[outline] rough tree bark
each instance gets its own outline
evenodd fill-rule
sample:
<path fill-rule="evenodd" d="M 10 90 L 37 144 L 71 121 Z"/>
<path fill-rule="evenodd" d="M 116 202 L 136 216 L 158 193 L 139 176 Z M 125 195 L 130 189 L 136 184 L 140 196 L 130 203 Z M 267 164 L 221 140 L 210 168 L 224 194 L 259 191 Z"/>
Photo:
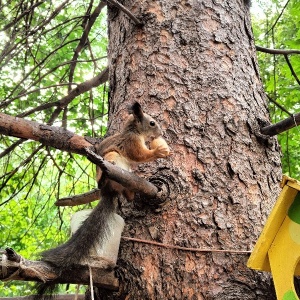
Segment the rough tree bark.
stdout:
<path fill-rule="evenodd" d="M 150 1 L 125 0 L 121 3 L 134 13 L 145 25 L 140 29 L 124 13 L 109 5 L 110 108 L 110 132 L 115 131 L 122 122 L 126 105 L 134 100 L 141 102 L 162 125 L 165 131 L 165 137 L 175 153 L 171 159 L 144 166 L 140 171 L 153 174 L 172 181 L 173 187 L 172 200 L 158 211 L 132 204 L 122 204 L 121 213 L 126 219 L 125 236 L 133 237 L 186 247 L 234 250 L 251 250 L 259 234 L 268 213 L 278 194 L 281 175 L 281 166 L 278 146 L 275 138 L 266 138 L 256 129 L 269 122 L 267 103 L 259 76 L 248 8 L 244 1 L 180 0 Z M 223 299 L 275 299 L 269 277 L 247 269 L 246 264 L 248 256 L 244 254 L 184 251 L 135 242 L 122 241 L 119 264 L 126 268 L 126 284 L 118 295 L 106 296 L 115 299 Z"/>

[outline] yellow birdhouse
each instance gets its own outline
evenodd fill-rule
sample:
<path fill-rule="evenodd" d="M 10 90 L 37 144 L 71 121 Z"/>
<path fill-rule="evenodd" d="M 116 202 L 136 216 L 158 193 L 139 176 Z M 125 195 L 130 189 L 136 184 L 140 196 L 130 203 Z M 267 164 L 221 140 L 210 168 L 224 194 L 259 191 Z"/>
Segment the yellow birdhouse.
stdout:
<path fill-rule="evenodd" d="M 294 285 L 294 276 L 300 276 L 300 220 L 300 182 L 294 179 L 284 176 L 281 184 L 282 190 L 268 219 L 256 244 L 248 261 L 247 266 L 250 268 L 263 271 L 268 271 L 272 273 L 273 279 L 278 300 L 299 300 Z"/>

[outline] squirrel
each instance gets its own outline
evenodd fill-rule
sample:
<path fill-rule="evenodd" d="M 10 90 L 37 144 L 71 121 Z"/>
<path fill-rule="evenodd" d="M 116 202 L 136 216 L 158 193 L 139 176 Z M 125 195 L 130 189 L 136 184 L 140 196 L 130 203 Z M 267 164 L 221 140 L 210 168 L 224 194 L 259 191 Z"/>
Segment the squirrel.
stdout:
<path fill-rule="evenodd" d="M 98 243 L 102 244 L 109 236 L 109 222 L 116 208 L 115 200 L 118 195 L 122 194 L 129 200 L 133 200 L 135 194 L 118 183 L 106 178 L 103 175 L 101 169 L 97 166 L 96 177 L 100 191 L 100 201 L 88 217 L 81 226 L 67 242 L 55 248 L 43 252 L 41 260 L 47 262 L 61 270 L 66 270 L 70 268 L 74 265 L 84 261 L 89 255 L 90 250 Z M 171 154 L 168 145 L 162 137 L 162 131 L 158 123 L 150 116 L 142 111 L 140 103 L 136 102 L 131 106 L 129 112 L 130 114 L 121 132 L 106 138 L 102 142 L 96 146 L 96 152 L 106 160 L 128 171 L 131 171 L 131 166 L 140 163 L 149 162 L 159 158 L 165 158 Z M 45 283 L 38 284 L 37 289 L 39 296 L 43 295 L 48 291 L 53 291 L 55 285 L 49 281 Z M 146 142 L 150 142 L 150 149 L 146 146 Z"/>

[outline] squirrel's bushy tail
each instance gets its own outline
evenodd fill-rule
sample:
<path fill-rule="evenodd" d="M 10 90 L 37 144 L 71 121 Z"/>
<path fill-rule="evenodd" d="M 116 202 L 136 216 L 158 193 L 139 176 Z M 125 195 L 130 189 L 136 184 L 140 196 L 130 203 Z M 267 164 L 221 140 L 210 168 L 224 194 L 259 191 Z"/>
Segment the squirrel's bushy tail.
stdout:
<path fill-rule="evenodd" d="M 101 200 L 88 217 L 70 239 L 65 243 L 55 248 L 46 251 L 42 253 L 42 260 L 51 264 L 60 271 L 68 270 L 72 265 L 79 264 L 82 259 L 87 258 L 91 249 L 98 243 L 102 244 L 109 235 L 109 224 L 115 210 L 114 199 L 117 195 L 116 192 L 109 188 L 109 183 L 101 189 Z M 38 294 L 34 299 L 53 299 L 51 295 L 54 292 L 56 284 L 50 281 L 51 282 L 40 283 L 35 286 Z M 43 296 L 47 293 L 50 296 Z"/>
<path fill-rule="evenodd" d="M 110 193 L 106 188 L 101 191 L 101 199 L 97 206 L 92 211 L 88 218 L 83 223 L 70 239 L 65 243 L 55 248 L 46 251 L 42 253 L 42 260 L 50 263 L 61 269 L 67 268 L 75 264 L 79 264 L 82 259 L 88 257 L 91 249 L 97 243 L 103 243 L 109 234 L 109 224 L 110 220 L 113 216 L 114 208 L 114 192 Z"/>
<path fill-rule="evenodd" d="M 55 300 L 57 292 L 58 292 L 58 285 L 51 282 L 46 282 L 44 283 L 37 283 L 35 286 L 36 292 L 37 290 L 37 295 L 35 295 L 33 296 L 33 300 Z M 49 295 L 45 295 L 46 292 Z"/>

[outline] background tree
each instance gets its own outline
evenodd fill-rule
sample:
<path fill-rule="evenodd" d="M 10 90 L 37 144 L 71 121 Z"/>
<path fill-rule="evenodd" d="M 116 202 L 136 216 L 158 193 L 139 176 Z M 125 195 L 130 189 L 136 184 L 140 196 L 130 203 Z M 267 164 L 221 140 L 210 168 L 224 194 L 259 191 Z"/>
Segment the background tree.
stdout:
<path fill-rule="evenodd" d="M 299 30 L 300 24 L 298 12 L 300 8 L 300 1 L 259 1 L 261 7 L 259 16 L 256 12 L 252 17 L 252 22 L 256 43 L 258 45 L 265 48 L 277 49 L 279 51 L 266 51 L 266 49 L 258 49 L 258 60 L 264 87 L 269 99 L 269 106 L 273 124 L 299 111 L 298 99 L 300 82 L 299 78 L 300 54 L 299 48 L 300 44 L 299 36 L 300 36 Z M 293 177 L 299 178 L 299 163 L 298 145 L 299 129 L 295 128 L 277 136 L 282 149 L 282 157 L 283 171 Z"/>
<path fill-rule="evenodd" d="M 110 133 L 121 126 L 126 105 L 133 100 L 140 100 L 163 125 L 167 138 L 175 153 L 173 160 L 140 168 L 142 174 L 158 174 L 172 185 L 172 198 L 157 214 L 150 208 L 123 203 L 121 213 L 127 220 L 125 235 L 191 249 L 179 250 L 136 242 L 122 241 L 120 265 L 129 271 L 125 283 L 131 283 L 130 299 L 184 299 L 234 299 L 241 297 L 248 299 L 273 299 L 267 278 L 245 268 L 246 257 L 244 251 L 252 248 L 267 214 L 277 195 L 280 176 L 280 162 L 276 140 L 263 138 L 259 133 L 258 126 L 268 122 L 267 102 L 259 79 L 247 5 L 242 1 L 217 3 L 206 0 L 201 2 L 191 1 L 137 2 L 127 1 L 123 3 L 144 25 L 139 26 L 116 7 L 109 5 L 109 48 L 108 53 L 110 72 Z M 104 51 L 105 43 L 100 44 L 103 3 L 76 3 L 77 7 L 67 1 L 55 8 L 49 2 L 23 3 L 2 2 L 1 13 L 3 42 L 1 60 L 1 112 L 71 129 L 82 135 L 95 136 L 105 132 L 102 126 L 106 120 L 105 86 L 92 89 L 104 79 L 100 74 L 106 64 Z M 3 136 L 1 141 L 3 172 L 1 179 L 3 242 L 31 257 L 33 253 L 50 247 L 55 243 L 67 239 L 56 228 L 66 226 L 55 209 L 51 209 L 55 198 L 88 190 L 94 187 L 93 170 L 85 158 L 72 154 L 66 154 L 35 143 Z M 203 248 L 227 250 L 225 253 L 196 251 Z M 10 227 L 6 225 L 13 217 L 15 221 Z M 230 253 L 232 249 L 242 253 Z M 44 235 L 45 227 L 50 231 Z"/>

